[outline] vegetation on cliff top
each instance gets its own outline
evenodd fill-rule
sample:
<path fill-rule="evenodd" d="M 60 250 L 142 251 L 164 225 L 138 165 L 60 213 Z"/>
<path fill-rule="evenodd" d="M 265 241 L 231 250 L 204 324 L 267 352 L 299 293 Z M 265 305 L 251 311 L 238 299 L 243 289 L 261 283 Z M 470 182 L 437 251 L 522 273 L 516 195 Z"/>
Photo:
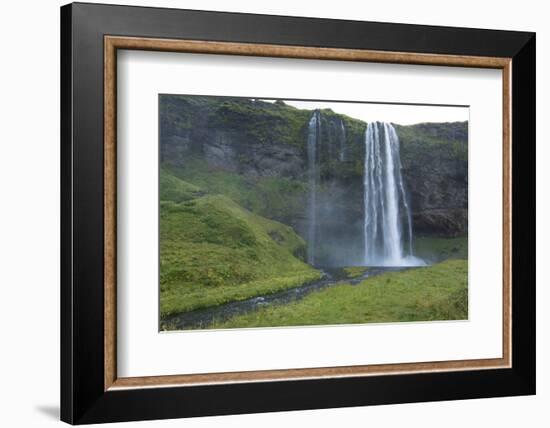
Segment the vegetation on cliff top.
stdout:
<path fill-rule="evenodd" d="M 407 161 L 412 157 L 422 154 L 428 154 L 432 150 L 443 151 L 443 154 L 461 161 L 468 161 L 468 126 L 467 122 L 446 122 L 444 123 L 423 123 L 405 126 L 399 125 L 394 125 L 402 146 L 402 160 Z"/>
<path fill-rule="evenodd" d="M 252 99 L 228 98 L 220 103 L 216 110 L 211 113 L 210 124 L 215 127 L 219 126 L 229 129 L 236 129 L 244 132 L 255 140 L 265 144 L 276 142 L 285 144 L 298 145 L 303 141 L 304 127 L 311 115 L 310 111 L 298 109 L 281 102 L 273 103 Z"/>
<path fill-rule="evenodd" d="M 320 277 L 320 273 L 302 261 L 305 251 L 305 243 L 290 227 L 254 214 L 242 208 L 226 196 L 207 193 L 195 186 L 178 179 L 161 169 L 161 184 L 160 225 L 160 300 L 161 318 L 177 313 L 225 303 L 229 301 L 245 299 L 260 294 L 267 294 L 302 284 Z"/>
<path fill-rule="evenodd" d="M 162 139 L 174 135 L 190 139 L 199 154 L 202 150 L 201 145 L 210 144 L 217 132 L 222 132 L 226 138 L 234 139 L 237 144 L 259 144 L 272 149 L 287 145 L 299 148 L 304 158 L 306 153 L 308 124 L 314 110 L 296 108 L 280 100 L 274 102 L 257 99 L 233 97 L 190 96 L 174 95 L 161 95 L 159 101 Z M 367 123 L 361 120 L 337 113 L 330 109 L 321 109 L 321 121 L 322 143 L 320 147 L 320 172 L 322 178 L 329 179 L 334 177 L 345 180 L 360 178 L 363 174 L 364 144 L 364 134 Z M 467 122 L 452 122 L 448 123 L 425 123 L 405 126 L 394 124 L 401 141 L 403 166 L 406 170 L 409 165 L 430 165 L 429 159 L 455 159 L 459 161 L 467 161 L 468 151 L 468 129 Z M 344 123 L 347 156 L 342 160 L 337 153 L 340 144 L 338 133 Z M 252 162 L 246 150 L 239 149 L 240 162 L 244 164 Z M 411 178 L 415 172 L 411 170 L 406 178 Z"/>
<path fill-rule="evenodd" d="M 209 127 L 213 129 L 223 129 L 241 132 L 258 142 L 265 143 L 277 143 L 288 144 L 299 147 L 305 147 L 308 123 L 314 110 L 300 109 L 287 104 L 280 100 L 273 102 L 260 99 L 233 97 L 162 95 L 160 99 L 160 109 L 163 128 L 170 134 L 181 134 L 190 130 L 198 123 L 203 123 L 205 119 Z M 325 125 L 329 119 L 342 120 L 350 136 L 355 136 L 363 133 L 366 125 L 363 121 L 344 115 L 340 115 L 329 109 L 323 109 L 322 114 Z"/>

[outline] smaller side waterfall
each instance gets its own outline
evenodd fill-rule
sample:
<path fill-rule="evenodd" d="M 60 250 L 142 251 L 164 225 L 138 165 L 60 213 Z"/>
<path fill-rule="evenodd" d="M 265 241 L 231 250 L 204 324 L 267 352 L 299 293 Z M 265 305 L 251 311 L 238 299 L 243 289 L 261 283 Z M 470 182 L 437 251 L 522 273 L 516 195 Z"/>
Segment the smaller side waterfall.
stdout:
<path fill-rule="evenodd" d="M 341 161 L 345 161 L 347 156 L 346 155 L 346 149 L 347 151 L 346 142 L 346 133 L 345 126 L 343 120 L 341 120 L 340 123 L 340 149 L 339 160 Z"/>
<path fill-rule="evenodd" d="M 364 261 L 366 265 L 404 266 L 409 265 L 423 265 L 425 262 L 413 256 L 413 237 L 411 213 L 401 172 L 401 166 L 399 140 L 394 127 L 388 123 L 375 122 L 369 123 L 365 132 L 364 192 Z M 407 243 L 407 252 L 403 251 L 405 238 Z M 406 223 L 406 237 L 403 236 L 404 223 Z"/>
<path fill-rule="evenodd" d="M 316 110 L 311 117 L 308 125 L 307 148 L 308 172 L 308 184 L 309 188 L 307 214 L 308 218 L 307 243 L 307 262 L 311 265 L 315 265 L 317 241 L 317 189 L 320 174 L 318 161 L 321 131 L 321 115 L 319 110 Z"/>

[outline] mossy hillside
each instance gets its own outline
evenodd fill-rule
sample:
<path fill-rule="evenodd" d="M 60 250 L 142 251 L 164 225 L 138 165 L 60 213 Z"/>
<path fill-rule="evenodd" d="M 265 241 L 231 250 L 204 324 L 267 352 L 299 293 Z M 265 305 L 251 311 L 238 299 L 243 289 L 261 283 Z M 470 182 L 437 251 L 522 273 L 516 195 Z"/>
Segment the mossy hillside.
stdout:
<path fill-rule="evenodd" d="M 295 108 L 286 104 L 282 101 L 270 102 L 248 98 L 196 96 L 162 95 L 160 99 L 161 116 L 166 125 L 166 129 L 169 133 L 180 134 L 190 130 L 193 126 L 206 120 L 210 128 L 239 131 L 262 143 L 279 142 L 286 144 L 302 145 L 304 129 L 308 122 L 312 111 Z"/>
<path fill-rule="evenodd" d="M 160 251 L 161 317 L 177 313 L 247 298 L 260 294 L 266 294 L 302 284 L 320 277 L 320 273 L 300 260 L 305 252 L 305 242 L 288 226 L 263 218 L 244 209 L 226 196 L 198 193 L 196 186 L 191 186 L 174 177 L 170 178 L 168 173 L 163 171 L 164 183 L 169 183 L 169 187 L 160 193 L 171 200 L 160 201 Z M 177 193 L 176 188 L 184 188 L 184 196 Z M 189 189 L 193 189 L 192 195 L 200 196 L 189 199 Z"/>
<path fill-rule="evenodd" d="M 307 215 L 305 211 L 308 199 L 308 184 L 302 181 L 290 178 L 277 177 L 248 176 L 217 168 L 209 167 L 205 159 L 195 158 L 188 158 L 184 169 L 167 165 L 162 169 L 179 178 L 198 187 L 211 194 L 223 194 L 248 210 L 263 217 L 275 220 L 290 226 L 299 234 L 305 237 L 303 220 Z M 356 216 L 356 211 L 361 211 L 361 188 L 352 185 L 335 187 L 324 183 L 317 188 L 319 194 L 327 195 L 331 198 L 334 215 L 328 218 L 323 218 L 325 234 L 319 241 L 318 253 L 319 257 L 330 258 L 333 248 L 328 240 L 331 236 L 336 236 L 343 241 L 359 239 L 359 231 L 357 227 L 351 228 L 347 220 Z M 339 256 L 343 264 L 352 263 L 361 243 L 357 243 L 340 249 Z M 353 206 L 349 203 L 350 199 L 356 202 Z"/>
<path fill-rule="evenodd" d="M 198 157 L 188 158 L 184 168 L 168 166 L 161 169 L 167 172 L 172 177 L 178 177 L 180 182 L 191 183 L 212 194 L 221 194 L 227 196 L 241 206 L 261 216 L 277 220 L 287 224 L 292 224 L 293 219 L 300 217 L 307 197 L 308 187 L 306 183 L 302 181 L 284 177 L 272 177 L 248 176 L 218 168 L 209 167 L 206 161 Z"/>
<path fill-rule="evenodd" d="M 159 197 L 160 201 L 170 201 L 178 203 L 194 199 L 204 194 L 199 187 L 179 179 L 165 170 L 161 168 L 160 172 Z"/>
<path fill-rule="evenodd" d="M 243 132 L 255 140 L 265 144 L 278 143 L 302 146 L 304 129 L 311 115 L 311 111 L 294 108 L 281 101 L 273 103 L 259 100 L 239 98 L 229 98 L 221 101 L 217 109 L 211 112 L 210 122 L 212 126 L 235 130 Z"/>
<path fill-rule="evenodd" d="M 421 321 L 444 320 L 464 320 L 468 318 L 467 260 L 450 260 L 429 267 L 412 269 L 399 272 L 392 272 L 366 279 L 357 285 L 344 284 L 310 294 L 300 301 L 281 306 L 266 307 L 251 313 L 235 317 L 225 322 L 214 324 L 208 328 L 239 328 L 314 325 Z"/>
<path fill-rule="evenodd" d="M 162 95 L 160 101 L 161 116 L 171 127 L 172 132 L 187 131 L 191 129 L 195 123 L 200 122 L 199 116 L 207 117 L 208 125 L 213 128 L 230 129 L 243 132 L 258 141 L 265 143 L 279 143 L 295 145 L 300 147 L 305 146 L 305 136 L 307 132 L 307 127 L 314 110 L 296 108 L 280 100 L 273 102 L 247 98 L 231 97 L 187 96 L 169 95 Z M 340 115 L 329 109 L 322 109 L 322 123 L 327 130 L 329 121 L 335 119 L 343 121 L 348 132 L 354 137 L 364 132 L 366 124 L 361 121 L 345 115 Z"/>

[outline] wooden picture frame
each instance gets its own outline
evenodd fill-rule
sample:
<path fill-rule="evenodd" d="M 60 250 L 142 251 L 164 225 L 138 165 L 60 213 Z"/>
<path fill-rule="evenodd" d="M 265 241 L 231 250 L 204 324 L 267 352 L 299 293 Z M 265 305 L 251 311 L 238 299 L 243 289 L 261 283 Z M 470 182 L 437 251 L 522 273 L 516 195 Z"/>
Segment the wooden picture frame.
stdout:
<path fill-rule="evenodd" d="M 76 3 L 61 8 L 62 192 L 61 395 L 62 420 L 73 424 L 239 413 L 530 394 L 535 393 L 535 264 L 534 259 L 535 35 L 529 33 L 238 14 L 83 4 Z M 182 375 L 120 378 L 116 372 L 116 56 L 117 49 L 375 62 L 502 69 L 503 77 L 503 287 L 502 358 L 471 360 Z"/>

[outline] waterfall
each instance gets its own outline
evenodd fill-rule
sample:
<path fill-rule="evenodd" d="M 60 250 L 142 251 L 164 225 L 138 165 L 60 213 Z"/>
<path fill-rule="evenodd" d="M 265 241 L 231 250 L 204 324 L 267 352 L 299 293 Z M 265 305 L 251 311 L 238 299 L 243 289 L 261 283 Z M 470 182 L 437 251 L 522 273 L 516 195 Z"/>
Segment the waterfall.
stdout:
<path fill-rule="evenodd" d="M 400 158 L 399 147 L 399 140 L 396 132 L 394 127 L 390 124 L 388 126 L 388 130 L 390 137 L 391 141 L 396 141 L 397 151 L 397 164 L 398 174 L 397 174 L 400 193 L 402 198 L 403 206 L 405 210 L 407 222 L 408 238 L 408 252 L 410 256 L 413 256 L 413 245 L 412 218 L 407 195 L 405 191 L 401 170 L 402 167 Z"/>
<path fill-rule="evenodd" d="M 414 257 L 412 244 L 413 236 L 411 214 L 407 196 L 401 172 L 399 141 L 397 134 L 393 126 L 388 123 L 375 122 L 369 123 L 365 132 L 364 191 L 364 264 L 369 265 L 385 265 L 396 266 L 424 264 L 423 261 Z M 403 225 L 406 221 L 407 227 L 407 255 L 404 250 Z"/>
<path fill-rule="evenodd" d="M 345 126 L 343 120 L 340 120 L 340 151 L 339 160 L 341 161 L 345 161 L 346 159 L 346 137 Z"/>
<path fill-rule="evenodd" d="M 308 127 L 307 148 L 308 170 L 308 184 L 309 188 L 307 213 L 308 217 L 307 244 L 307 262 L 311 265 L 315 265 L 315 256 L 317 240 L 317 188 L 319 180 L 319 169 L 318 156 L 321 131 L 321 118 L 320 111 L 316 110 L 310 119 Z"/>

